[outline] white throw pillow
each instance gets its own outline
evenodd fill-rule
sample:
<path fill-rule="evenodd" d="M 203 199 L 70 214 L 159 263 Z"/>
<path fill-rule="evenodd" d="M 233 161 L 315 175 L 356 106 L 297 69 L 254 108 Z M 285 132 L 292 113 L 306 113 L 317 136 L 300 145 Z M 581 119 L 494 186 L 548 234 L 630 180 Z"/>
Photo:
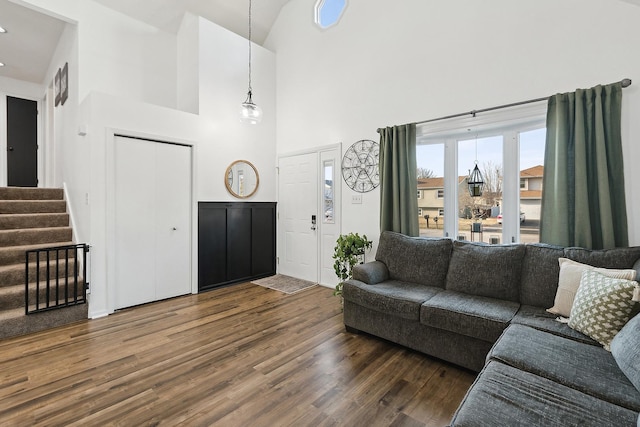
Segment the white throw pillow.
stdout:
<path fill-rule="evenodd" d="M 612 269 L 598 268 L 584 264 L 565 258 L 559 258 L 560 271 L 558 287 L 553 306 L 547 310 L 547 312 L 569 318 L 576 293 L 578 290 L 583 272 L 587 270 L 594 270 L 608 277 L 619 279 L 634 280 L 637 272 L 633 269 L 626 269 L 620 270 Z"/>

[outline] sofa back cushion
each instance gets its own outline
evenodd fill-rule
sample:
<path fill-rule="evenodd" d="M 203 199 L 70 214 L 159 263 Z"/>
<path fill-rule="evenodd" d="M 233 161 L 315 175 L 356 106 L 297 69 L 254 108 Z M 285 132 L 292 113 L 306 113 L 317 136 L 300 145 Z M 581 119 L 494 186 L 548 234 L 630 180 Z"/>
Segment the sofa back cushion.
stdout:
<path fill-rule="evenodd" d="M 520 288 L 520 304 L 546 308 L 553 306 L 558 285 L 558 281 L 560 269 L 558 259 L 564 256 L 564 251 L 563 247 L 550 245 L 541 243 L 525 244 L 525 255 L 523 259 Z"/>
<path fill-rule="evenodd" d="M 454 241 L 453 250 L 446 279 L 446 289 L 468 294 L 519 302 L 519 290 L 523 258 L 525 254 L 525 246 L 521 244 L 493 245 L 488 245 L 466 242 Z"/>
<path fill-rule="evenodd" d="M 593 250 L 581 248 L 571 247 L 564 249 L 564 257 L 578 262 L 596 267 L 612 269 L 625 269 L 634 268 L 634 264 L 640 259 L 640 246 L 635 247 L 617 248 L 598 250 Z"/>
<path fill-rule="evenodd" d="M 637 315 L 630 320 L 614 338 L 611 343 L 611 352 L 619 367 L 639 392 L 640 390 L 640 315 Z"/>
<path fill-rule="evenodd" d="M 416 283 L 444 288 L 445 278 L 447 273 L 452 246 L 451 240 L 442 238 L 427 238 L 409 237 L 396 232 L 384 231 L 381 235 L 375 259 L 384 263 L 389 268 L 389 279 Z"/>

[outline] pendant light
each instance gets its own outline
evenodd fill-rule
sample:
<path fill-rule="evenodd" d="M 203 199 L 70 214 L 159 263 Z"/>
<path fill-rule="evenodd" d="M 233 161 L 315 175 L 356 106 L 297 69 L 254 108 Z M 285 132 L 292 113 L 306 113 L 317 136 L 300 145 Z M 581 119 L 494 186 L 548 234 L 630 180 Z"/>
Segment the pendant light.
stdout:
<path fill-rule="evenodd" d="M 477 154 L 477 135 L 476 137 L 475 143 L 476 155 L 475 166 L 473 170 L 470 174 L 468 178 L 468 189 L 471 197 L 478 197 L 482 196 L 484 185 L 483 177 L 478 167 Z"/>
<path fill-rule="evenodd" d="M 248 87 L 247 98 L 242 104 L 241 114 L 240 118 L 243 123 L 258 124 L 262 119 L 262 109 L 252 101 L 251 73 L 251 62 L 252 58 L 251 31 L 252 5 L 252 0 L 249 0 L 249 4 L 248 21 L 249 25 L 248 32 L 249 45 L 248 70 Z"/>

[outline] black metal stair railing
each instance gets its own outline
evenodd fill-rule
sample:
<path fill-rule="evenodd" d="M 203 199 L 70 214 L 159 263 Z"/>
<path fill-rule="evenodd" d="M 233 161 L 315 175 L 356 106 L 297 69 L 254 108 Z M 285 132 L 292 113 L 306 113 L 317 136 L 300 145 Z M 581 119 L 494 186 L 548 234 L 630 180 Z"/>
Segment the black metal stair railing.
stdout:
<path fill-rule="evenodd" d="M 87 255 L 90 247 L 87 243 L 37 249 L 26 251 L 25 258 L 25 315 L 73 306 L 86 303 L 87 290 L 89 285 L 87 281 Z M 35 273 L 29 273 L 35 265 Z"/>

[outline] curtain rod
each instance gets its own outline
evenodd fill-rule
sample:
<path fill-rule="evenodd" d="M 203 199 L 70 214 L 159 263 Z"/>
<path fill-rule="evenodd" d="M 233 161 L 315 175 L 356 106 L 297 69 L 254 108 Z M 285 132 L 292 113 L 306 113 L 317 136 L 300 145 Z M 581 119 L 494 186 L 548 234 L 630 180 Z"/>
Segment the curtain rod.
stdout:
<path fill-rule="evenodd" d="M 550 96 L 524 101 L 508 104 L 477 110 L 473 110 L 468 112 L 451 115 L 412 123 L 409 123 L 417 125 L 422 124 L 454 118 L 461 117 L 469 115 L 475 117 L 477 113 L 481 113 L 505 108 L 518 106 L 548 100 Z M 632 83 L 632 79 L 626 78 L 620 81 L 623 88 L 629 87 Z"/>

